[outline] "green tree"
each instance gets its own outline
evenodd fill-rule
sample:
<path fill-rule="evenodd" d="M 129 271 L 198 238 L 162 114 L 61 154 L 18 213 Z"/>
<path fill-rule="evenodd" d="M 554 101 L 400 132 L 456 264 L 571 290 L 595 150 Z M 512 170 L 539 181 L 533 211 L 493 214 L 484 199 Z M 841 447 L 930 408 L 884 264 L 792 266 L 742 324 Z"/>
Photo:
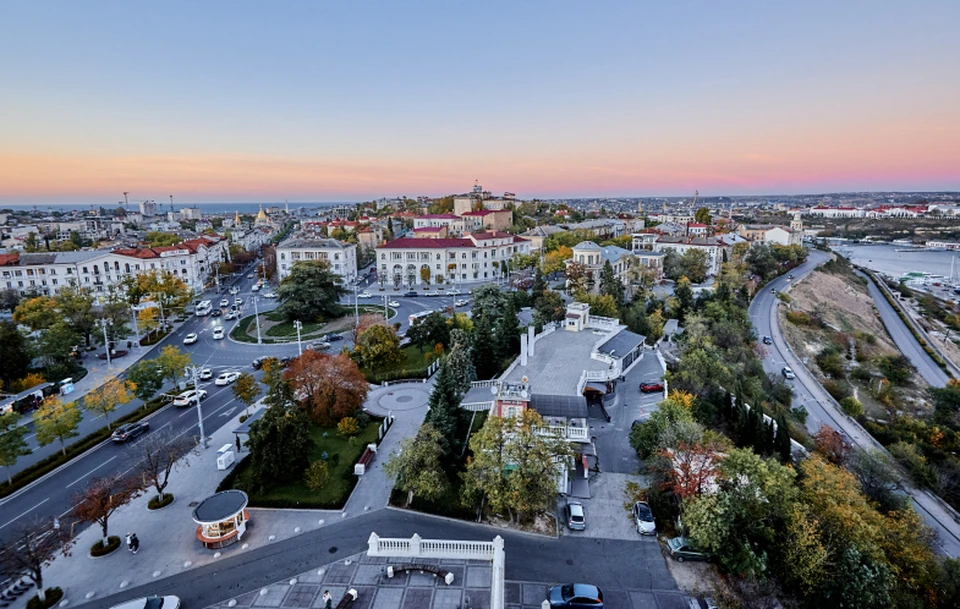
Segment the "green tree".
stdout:
<path fill-rule="evenodd" d="M 495 351 L 500 361 L 502 361 L 518 354 L 520 349 L 520 332 L 519 323 L 516 306 L 512 299 L 506 299 L 505 305 L 502 310 L 502 314 L 496 326 L 494 342 L 495 341 Z"/>
<path fill-rule="evenodd" d="M 396 488 L 407 493 L 406 506 L 410 505 L 416 495 L 432 501 L 441 497 L 449 485 L 441 464 L 444 453 L 444 435 L 430 423 L 425 421 L 415 437 L 402 440 L 399 453 L 393 453 L 383 467 L 384 473 L 395 481 Z"/>
<path fill-rule="evenodd" d="M 75 402 L 64 403 L 58 396 L 50 396 L 45 399 L 33 414 L 33 419 L 37 441 L 40 446 L 45 446 L 55 440 L 59 441 L 62 454 L 66 456 L 65 445 L 65 440 L 78 435 L 76 430 L 82 418 L 82 413 Z"/>
<path fill-rule="evenodd" d="M 549 323 L 563 320 L 566 311 L 562 297 L 559 292 L 551 290 L 546 290 L 541 297 L 534 302 L 534 323 L 538 331 L 542 331 L 543 326 Z"/>
<path fill-rule="evenodd" d="M 688 312 L 693 309 L 695 299 L 691 284 L 691 280 L 686 276 L 682 276 L 678 281 L 674 290 L 674 294 L 679 304 L 678 318 L 683 320 Z"/>
<path fill-rule="evenodd" d="M 426 347 L 432 350 L 437 344 L 443 345 L 445 348 L 449 342 L 450 327 L 446 319 L 442 313 L 438 312 L 434 312 L 424 317 L 416 320 L 407 331 L 407 337 L 413 345 L 417 346 L 421 354 Z"/>
<path fill-rule="evenodd" d="M 689 278 L 691 282 L 698 284 L 704 282 L 707 277 L 709 269 L 709 257 L 706 251 L 700 248 L 691 248 L 682 255 L 680 263 L 681 270 L 681 274 Z"/>
<path fill-rule="evenodd" d="M 67 286 L 58 291 L 56 298 L 56 309 L 61 317 L 77 334 L 83 338 L 86 345 L 91 345 L 97 318 L 93 310 L 94 300 L 93 292 L 90 288 Z"/>
<path fill-rule="evenodd" d="M 489 379 L 499 371 L 499 364 L 496 355 L 496 345 L 494 337 L 494 328 L 493 323 L 487 315 L 482 315 L 474 318 L 474 328 L 472 338 L 472 358 L 476 371 L 478 379 Z"/>
<path fill-rule="evenodd" d="M 449 368 L 450 373 L 456 384 L 457 391 L 464 396 L 477 376 L 471 356 L 471 347 L 470 338 L 466 331 L 459 329 L 453 329 L 450 334 L 451 348 L 444 365 Z"/>
<path fill-rule="evenodd" d="M 314 443 L 309 434 L 309 422 L 303 410 L 292 404 L 275 404 L 268 407 L 261 418 L 253 423 L 250 430 L 248 443 L 250 453 L 253 490 L 263 490 L 273 485 L 302 478 L 304 472 L 308 464 L 308 456 Z"/>
<path fill-rule="evenodd" d="M 709 226 L 712 222 L 712 220 L 709 209 L 705 207 L 701 207 L 696 210 L 694 218 L 695 222 L 708 225 Z"/>
<path fill-rule="evenodd" d="M 535 270 L 533 282 L 531 288 L 531 298 L 535 307 L 537 302 L 541 299 L 548 290 L 548 286 L 542 270 L 539 266 Z"/>
<path fill-rule="evenodd" d="M 245 405 L 245 414 L 249 415 L 248 409 L 257 399 L 261 393 L 261 388 L 254 375 L 244 372 L 239 376 L 231 387 L 234 397 Z"/>
<path fill-rule="evenodd" d="M 326 484 L 329 477 L 329 468 L 326 462 L 322 460 L 318 460 L 310 462 L 305 472 L 304 478 L 305 482 L 310 489 L 314 491 L 320 491 Z"/>
<path fill-rule="evenodd" d="M 457 427 L 459 415 L 459 407 L 462 397 L 448 362 L 444 361 L 436 375 L 433 389 L 428 400 L 428 411 L 425 418 L 425 422 L 430 424 L 440 433 L 445 455 L 456 454 L 458 448 Z"/>
<path fill-rule="evenodd" d="M 18 330 L 15 324 L 8 321 L 0 321 L 0 360 L 3 364 L 0 368 L 0 381 L 8 385 L 17 379 L 24 377 L 27 373 L 31 358 L 28 344 L 25 338 Z"/>
<path fill-rule="evenodd" d="M 612 296 L 604 294 L 593 294 L 579 293 L 575 295 L 576 300 L 590 305 L 590 314 L 592 315 L 615 318 L 619 318 L 619 309 L 615 300 Z"/>
<path fill-rule="evenodd" d="M 171 246 L 181 242 L 181 238 L 176 234 L 157 231 L 149 231 L 144 237 L 144 241 L 151 247 L 156 247 Z"/>
<path fill-rule="evenodd" d="M 37 352 L 43 359 L 47 368 L 47 375 L 52 379 L 69 373 L 73 365 L 73 352 L 81 337 L 73 328 L 63 321 L 58 321 L 42 333 L 37 342 Z"/>
<path fill-rule="evenodd" d="M 162 347 L 160 355 L 155 358 L 153 362 L 162 373 L 163 378 L 168 379 L 175 386 L 186 367 L 190 364 L 190 358 L 189 354 L 183 352 L 179 347 L 172 345 Z"/>
<path fill-rule="evenodd" d="M 366 370 L 371 371 L 390 369 L 400 364 L 405 359 L 399 345 L 400 341 L 393 329 L 381 324 L 375 324 L 370 326 L 361 333 L 355 345 L 352 356 L 356 362 Z"/>
<path fill-rule="evenodd" d="M 329 263 L 324 260 L 319 261 L 301 261 L 294 264 L 289 273 L 280 283 L 276 291 L 280 302 L 279 309 L 287 320 L 313 321 L 319 319 L 330 319 L 340 316 L 341 310 L 338 299 L 347 292 L 342 285 L 342 279 L 340 275 L 332 271 Z"/>
<path fill-rule="evenodd" d="M 12 476 L 11 469 L 15 464 L 19 457 L 31 454 L 24 438 L 28 431 L 27 427 L 18 425 L 19 415 L 14 411 L 0 416 L 0 466 L 4 466 L 7 472 L 8 484 L 12 484 Z"/>
<path fill-rule="evenodd" d="M 164 377 L 164 373 L 154 361 L 142 360 L 128 368 L 126 373 L 127 377 L 134 385 L 133 393 L 146 404 L 159 392 L 163 385 Z"/>
<path fill-rule="evenodd" d="M 601 270 L 600 285 L 600 293 L 604 295 L 609 295 L 614 299 L 618 307 L 623 305 L 625 294 L 625 288 L 623 284 L 615 274 L 612 266 L 609 260 L 606 260 Z"/>
<path fill-rule="evenodd" d="M 14 311 L 13 316 L 14 321 L 19 324 L 27 326 L 33 331 L 43 330 L 48 328 L 59 320 L 59 316 L 56 309 L 56 301 L 49 297 L 42 296 L 31 298 L 21 301 Z"/>
<path fill-rule="evenodd" d="M 666 446 L 660 439 L 672 430 L 689 423 L 695 423 L 692 407 L 692 400 L 686 395 L 673 391 L 667 399 L 660 402 L 657 409 L 647 420 L 634 424 L 629 435 L 629 441 L 641 460 L 647 459 L 662 448 L 675 448 L 675 446 Z M 695 443 L 699 438 L 685 437 L 688 443 Z"/>

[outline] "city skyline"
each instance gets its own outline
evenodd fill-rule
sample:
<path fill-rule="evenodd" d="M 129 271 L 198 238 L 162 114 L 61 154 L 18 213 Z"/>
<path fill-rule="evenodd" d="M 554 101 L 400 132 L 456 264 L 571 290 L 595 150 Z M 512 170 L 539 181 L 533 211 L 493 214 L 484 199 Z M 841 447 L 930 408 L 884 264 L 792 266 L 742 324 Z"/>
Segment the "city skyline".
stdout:
<path fill-rule="evenodd" d="M 276 7 L 243 2 L 132 8 L 121 3 L 18 5 L 2 9 L 10 30 L 0 43 L 4 52 L 5 112 L 0 115 L 0 204 L 107 204 L 125 190 L 160 201 L 170 194 L 182 203 L 276 200 L 332 202 L 467 192 L 476 179 L 491 191 L 545 198 L 721 195 L 806 194 L 823 192 L 960 190 L 960 85 L 953 78 L 960 46 L 950 30 L 960 8 L 948 2 L 810 3 L 794 6 L 686 4 L 659 8 L 612 2 L 599 11 L 574 3 L 487 3 L 481 7 L 432 2 L 343 6 L 291 3 Z"/>

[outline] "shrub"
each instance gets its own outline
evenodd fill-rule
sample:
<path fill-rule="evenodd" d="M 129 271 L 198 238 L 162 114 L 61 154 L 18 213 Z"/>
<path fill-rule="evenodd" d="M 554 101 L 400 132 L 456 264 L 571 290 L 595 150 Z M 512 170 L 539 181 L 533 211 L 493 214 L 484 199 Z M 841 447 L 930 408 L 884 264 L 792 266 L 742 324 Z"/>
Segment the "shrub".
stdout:
<path fill-rule="evenodd" d="M 337 423 L 338 434 L 342 436 L 349 437 L 358 434 L 361 428 L 356 418 L 350 417 L 345 417 Z"/>
<path fill-rule="evenodd" d="M 169 505 L 174 501 L 174 495 L 170 493 L 165 493 L 160 497 L 154 496 L 149 500 L 148 505 L 148 509 L 153 510 L 160 509 Z"/>
<path fill-rule="evenodd" d="M 887 447 L 889 451 L 900 464 L 906 469 L 912 479 L 917 485 L 929 488 L 933 488 L 936 483 L 936 474 L 923 455 L 921 455 L 916 446 L 903 441 L 899 441 Z"/>
<path fill-rule="evenodd" d="M 45 600 L 41 602 L 37 595 L 34 596 L 27 602 L 26 609 L 47 609 L 59 603 L 63 596 L 62 588 L 56 587 L 45 589 Z"/>
<path fill-rule="evenodd" d="M 867 381 L 871 380 L 873 376 L 869 368 L 863 366 L 859 366 L 852 369 L 850 374 L 851 378 L 861 381 Z"/>
<path fill-rule="evenodd" d="M 244 423 L 249 417 L 249 415 L 244 414 L 239 416 L 239 423 Z"/>
<path fill-rule="evenodd" d="M 327 481 L 329 476 L 329 469 L 327 463 L 321 459 L 310 463 L 305 472 L 304 479 L 306 484 L 311 490 L 318 491 L 323 488 Z"/>
<path fill-rule="evenodd" d="M 11 385 L 11 391 L 14 393 L 20 393 L 45 382 L 44 377 L 40 374 L 31 372 L 24 377 L 15 381 Z"/>
<path fill-rule="evenodd" d="M 902 355 L 891 355 L 879 359 L 877 363 L 880 370 L 889 381 L 896 385 L 903 385 L 910 381 L 911 373 L 911 366 L 908 359 Z"/>
<path fill-rule="evenodd" d="M 832 379 L 824 382 L 823 385 L 824 389 L 838 402 L 847 397 L 850 396 L 850 390 L 846 385 Z"/>
<path fill-rule="evenodd" d="M 840 379 L 845 377 L 845 368 L 844 361 L 837 349 L 828 346 L 816 356 L 816 361 L 821 370 L 826 374 L 834 378 Z"/>
<path fill-rule="evenodd" d="M 109 536 L 107 545 L 103 544 L 102 539 L 99 539 L 91 546 L 90 553 L 91 557 L 100 557 L 111 553 L 120 547 L 121 542 L 120 537 L 116 536 Z"/>
<path fill-rule="evenodd" d="M 782 301 L 789 304 L 791 302 L 791 298 L 790 297 L 787 293 L 783 292 L 780 292 L 777 294 L 777 298 Z"/>
<path fill-rule="evenodd" d="M 848 396 L 839 401 L 840 405 L 845 413 L 853 417 L 861 417 L 864 413 L 864 409 L 862 403 L 853 396 Z"/>
<path fill-rule="evenodd" d="M 810 317 L 807 313 L 800 311 L 795 312 L 791 311 L 786 313 L 787 320 L 795 325 L 801 326 L 805 326 L 810 324 Z"/>

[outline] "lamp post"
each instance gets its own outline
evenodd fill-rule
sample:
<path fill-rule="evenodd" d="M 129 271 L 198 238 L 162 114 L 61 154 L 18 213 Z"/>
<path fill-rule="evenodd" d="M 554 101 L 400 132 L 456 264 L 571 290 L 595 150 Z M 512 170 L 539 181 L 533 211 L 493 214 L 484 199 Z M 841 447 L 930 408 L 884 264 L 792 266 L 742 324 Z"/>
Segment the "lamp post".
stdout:
<path fill-rule="evenodd" d="M 355 312 L 355 327 L 359 325 L 359 316 L 358 293 L 358 285 L 355 279 L 354 288 Z"/>
<path fill-rule="evenodd" d="M 200 442 L 202 448 L 206 448 L 207 444 L 203 423 L 202 409 L 201 405 L 198 374 L 199 374 L 199 368 L 195 365 L 191 364 L 185 368 L 185 375 L 189 377 L 192 375 L 193 379 L 198 417 L 198 423 L 200 435 Z"/>
<path fill-rule="evenodd" d="M 136 340 L 136 346 L 140 349 L 140 337 L 138 325 L 138 311 L 136 306 L 132 306 L 131 308 Z"/>
<path fill-rule="evenodd" d="M 254 300 L 255 310 L 255 318 L 257 333 L 257 339 L 258 345 L 262 343 L 259 318 L 258 307 L 258 296 L 255 296 L 253 300 Z"/>
<path fill-rule="evenodd" d="M 107 363 L 109 369 L 111 366 L 110 347 L 107 333 L 107 329 L 108 319 L 98 319 L 96 323 L 102 327 L 103 333 L 105 346 L 105 350 Z"/>
<path fill-rule="evenodd" d="M 301 335 L 302 326 L 302 322 L 298 320 L 294 320 L 293 324 L 297 332 L 298 354 L 300 356 L 302 356 Z"/>
<path fill-rule="evenodd" d="M 387 304 L 387 300 L 388 296 L 387 294 L 383 294 L 384 304 L 384 318 L 385 320 L 389 319 L 389 310 Z"/>

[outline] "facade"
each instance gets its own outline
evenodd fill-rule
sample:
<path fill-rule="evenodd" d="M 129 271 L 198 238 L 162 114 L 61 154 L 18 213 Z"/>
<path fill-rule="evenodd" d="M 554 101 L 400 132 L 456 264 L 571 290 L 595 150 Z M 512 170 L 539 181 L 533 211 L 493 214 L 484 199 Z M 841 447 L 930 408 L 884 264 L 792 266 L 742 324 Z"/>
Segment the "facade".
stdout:
<path fill-rule="evenodd" d="M 484 230 L 503 231 L 509 229 L 513 222 L 513 212 L 508 209 L 496 210 L 488 209 L 477 211 L 464 212 L 462 216 L 465 226 L 466 232 L 475 232 Z"/>
<path fill-rule="evenodd" d="M 785 246 L 802 244 L 802 229 L 798 231 L 784 226 L 774 225 L 742 225 L 737 228 L 736 234 L 750 242 L 774 244 Z"/>
<path fill-rule="evenodd" d="M 332 239 L 311 239 L 289 238 L 277 245 L 277 266 L 278 276 L 281 281 L 289 274 L 291 269 L 296 262 L 311 260 L 326 260 L 330 265 L 331 270 L 340 275 L 345 283 L 353 281 L 357 278 L 357 248 L 355 244 L 345 243 Z"/>
<path fill-rule="evenodd" d="M 446 227 L 450 236 L 459 237 L 463 235 L 465 231 L 465 222 L 460 216 L 453 214 L 427 214 L 418 216 L 413 219 L 413 226 L 414 230 L 423 228 Z"/>
<path fill-rule="evenodd" d="M 507 262 L 517 253 L 529 253 L 531 244 L 528 240 L 505 233 L 494 231 L 468 234 L 465 238 L 440 238 L 436 239 L 400 238 L 382 245 L 376 251 L 378 275 L 381 284 L 410 287 L 427 285 L 477 282 L 500 278 Z"/>
<path fill-rule="evenodd" d="M 673 251 L 682 256 L 683 254 L 692 249 L 699 249 L 703 251 L 707 254 L 708 267 L 708 276 L 712 276 L 719 273 L 722 260 L 722 256 L 720 252 L 721 244 L 719 240 L 714 238 L 702 238 L 692 239 L 681 237 L 674 237 L 660 236 L 655 244 L 655 251 L 665 253 L 669 251 Z"/>
<path fill-rule="evenodd" d="M 564 228 L 554 225 L 545 225 L 532 228 L 520 235 L 531 242 L 531 251 L 538 251 L 542 250 L 544 240 L 552 234 L 567 232 Z"/>
<path fill-rule="evenodd" d="M 447 226 L 426 226 L 419 228 L 413 228 L 413 234 L 414 238 L 420 238 L 437 239 L 448 238 L 450 235 Z"/>

